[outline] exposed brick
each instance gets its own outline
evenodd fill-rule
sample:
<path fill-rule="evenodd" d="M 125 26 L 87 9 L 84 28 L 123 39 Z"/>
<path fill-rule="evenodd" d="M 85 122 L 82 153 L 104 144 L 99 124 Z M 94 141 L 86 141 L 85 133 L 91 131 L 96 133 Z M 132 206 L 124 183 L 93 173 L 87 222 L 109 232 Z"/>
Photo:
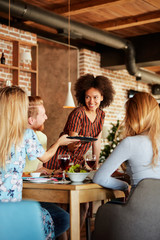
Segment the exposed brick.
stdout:
<path fill-rule="evenodd" d="M 0 33 L 2 36 L 6 36 L 27 42 L 33 43 L 33 44 L 37 43 L 37 35 L 32 33 L 21 30 L 11 27 L 10 27 L 0 24 Z M 5 40 L 0 40 L 1 44 L 0 51 L 0 55 L 3 49 L 4 51 L 6 60 L 6 64 L 10 66 L 13 64 L 12 53 L 13 49 L 13 45 L 12 42 L 4 41 Z M 24 88 L 28 95 L 32 94 L 31 93 L 31 74 L 26 72 L 22 72 L 21 70 L 19 80 L 19 85 L 23 88 Z M 0 68 L 0 81 L 4 81 L 9 80 L 11 81 L 13 76 L 12 72 L 13 71 L 8 68 Z M 24 45 L 20 46 L 20 52 L 23 50 L 27 51 L 31 49 L 30 48 L 29 46 L 22 46 Z M 30 64 L 26 63 L 23 65 L 20 61 L 20 66 L 26 68 L 26 69 L 30 69 Z"/>
<path fill-rule="evenodd" d="M 108 107 L 104 109 L 105 113 L 106 113 L 105 120 L 105 125 L 111 127 L 111 122 L 116 123 L 117 119 L 118 119 L 122 120 L 124 116 L 125 112 L 124 106 L 128 96 L 128 90 L 131 89 L 141 91 L 145 91 L 150 92 L 150 89 L 148 85 L 144 83 L 140 83 L 136 81 L 134 76 L 130 76 L 126 70 L 117 71 L 107 70 L 109 69 L 104 69 L 100 67 L 100 54 L 85 49 L 81 49 L 83 50 L 80 50 L 79 59 L 80 64 L 79 65 L 79 70 L 80 76 L 87 73 L 91 73 L 95 75 L 93 76 L 99 75 L 103 75 L 109 78 L 112 82 L 116 92 L 113 103 Z M 102 140 L 102 145 L 103 147 L 103 143 L 107 140 Z"/>

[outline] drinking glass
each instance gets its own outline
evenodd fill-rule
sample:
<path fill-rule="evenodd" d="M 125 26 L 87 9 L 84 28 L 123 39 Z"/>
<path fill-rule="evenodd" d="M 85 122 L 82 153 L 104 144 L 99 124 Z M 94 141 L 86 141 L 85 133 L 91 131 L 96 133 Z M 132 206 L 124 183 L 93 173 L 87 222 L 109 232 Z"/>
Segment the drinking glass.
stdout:
<path fill-rule="evenodd" d="M 96 155 L 92 154 L 93 155 L 87 155 L 86 158 L 86 162 L 89 167 L 93 170 L 95 166 L 96 162 Z"/>
<path fill-rule="evenodd" d="M 59 163 L 61 170 L 62 168 L 63 173 L 62 178 L 62 182 L 64 182 L 64 183 L 68 181 L 66 180 L 65 175 L 65 171 L 67 168 L 69 164 L 70 159 L 70 155 L 68 154 L 62 154 L 58 155 L 58 163 Z"/>

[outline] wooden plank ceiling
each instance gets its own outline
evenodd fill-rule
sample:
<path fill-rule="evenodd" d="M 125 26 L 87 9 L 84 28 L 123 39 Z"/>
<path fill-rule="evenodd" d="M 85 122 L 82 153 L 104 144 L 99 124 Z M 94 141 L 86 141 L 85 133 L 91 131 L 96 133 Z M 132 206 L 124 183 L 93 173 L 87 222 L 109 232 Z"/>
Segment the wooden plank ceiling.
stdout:
<path fill-rule="evenodd" d="M 126 38 L 132 41 L 135 45 L 135 49 L 138 51 L 146 44 L 146 48 L 144 48 L 143 52 L 147 52 L 147 58 L 152 52 L 152 55 L 148 61 L 147 65 L 145 62 L 145 54 L 141 51 L 140 55 L 144 54 L 143 59 L 139 62 L 143 62 L 142 66 L 146 67 L 150 70 L 160 74 L 160 47 L 158 43 L 160 38 L 159 34 L 160 32 L 160 0 L 70 0 L 70 6 L 68 0 L 23 0 L 27 3 L 47 10 L 61 15 L 65 17 L 70 16 L 71 20 L 74 20 L 117 35 L 122 38 Z M 33 31 L 33 29 L 38 30 L 40 36 L 40 31 L 50 34 L 57 34 L 56 29 L 52 29 L 48 27 L 29 21 L 23 21 L 23 24 L 29 28 Z M 72 43 L 80 48 L 84 46 L 94 50 L 101 51 L 100 46 L 93 42 L 80 39 Z M 1 20 L 3 18 L 3 13 L 0 13 Z M 151 39 L 155 39 L 155 43 L 153 44 Z M 112 66 L 117 65 L 113 61 Z M 141 41 L 141 45 L 139 45 L 139 41 Z M 106 51 L 110 51 L 107 48 Z"/>
<path fill-rule="evenodd" d="M 153 33 L 160 31 L 160 0 L 94 0 L 90 1 L 71 0 L 70 8 L 70 12 L 68 12 L 68 0 L 25 0 L 25 2 L 35 5 L 54 12 L 67 17 L 70 13 L 71 19 L 111 32 L 125 38 L 135 36 Z"/>

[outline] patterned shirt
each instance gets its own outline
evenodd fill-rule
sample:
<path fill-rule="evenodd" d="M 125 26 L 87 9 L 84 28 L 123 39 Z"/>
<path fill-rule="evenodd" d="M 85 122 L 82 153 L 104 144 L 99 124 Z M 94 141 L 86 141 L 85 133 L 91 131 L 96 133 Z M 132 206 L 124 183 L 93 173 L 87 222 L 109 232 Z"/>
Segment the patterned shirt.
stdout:
<path fill-rule="evenodd" d="M 25 164 L 26 153 L 27 155 L 29 160 L 33 160 L 37 157 L 41 157 L 44 153 L 44 149 L 39 142 L 33 130 L 29 129 L 27 129 L 24 135 L 23 141 L 20 146 L 18 146 L 16 150 L 14 146 L 11 147 L 11 154 L 8 158 L 6 162 L 6 166 L 5 169 L 0 169 L 0 201 L 8 202 L 9 201 L 20 201 L 22 198 L 22 175 Z"/>
<path fill-rule="evenodd" d="M 105 114 L 102 110 L 98 108 L 97 111 L 97 115 L 94 121 L 95 122 L 91 122 L 87 115 L 86 115 L 84 107 L 78 107 L 73 110 L 70 114 L 67 121 L 63 131 L 60 135 L 60 136 L 64 134 L 69 134 L 70 131 L 76 132 L 79 135 L 87 137 L 98 137 L 98 136 L 102 130 L 103 125 L 105 116 Z M 72 159 L 69 160 L 75 164 L 80 161 L 79 160 L 83 158 L 83 156 L 89 149 L 93 143 L 92 142 L 84 143 L 82 142 L 81 146 L 72 152 L 70 152 L 67 146 L 60 146 L 55 154 L 48 163 L 45 164 L 45 168 L 46 167 L 50 169 L 58 169 L 59 167 L 57 158 L 59 154 L 65 153 L 69 153 L 71 158 Z"/>
<path fill-rule="evenodd" d="M 6 162 L 6 165 L 5 169 L 0 169 L 0 201 L 5 202 L 9 202 L 9 201 L 13 202 L 22 200 L 22 175 L 25 164 L 26 154 L 27 154 L 29 160 L 34 160 L 34 159 L 43 155 L 45 151 L 42 146 L 38 140 L 36 135 L 33 130 L 29 129 L 28 128 L 25 132 L 22 143 L 15 149 L 15 145 L 11 147 L 11 153 Z M 54 224 L 52 219 L 49 213 L 46 209 L 41 208 L 41 211 L 45 237 L 46 240 L 53 240 L 55 236 L 54 229 Z"/>
<path fill-rule="evenodd" d="M 29 160 L 27 156 L 26 157 L 26 162 L 25 167 L 23 171 L 24 172 L 29 172 L 36 171 L 38 167 L 41 162 L 39 159 L 35 159 L 31 161 Z M 47 150 L 47 136 L 43 133 L 40 131 L 35 131 L 37 137 L 42 146 L 45 151 Z"/>

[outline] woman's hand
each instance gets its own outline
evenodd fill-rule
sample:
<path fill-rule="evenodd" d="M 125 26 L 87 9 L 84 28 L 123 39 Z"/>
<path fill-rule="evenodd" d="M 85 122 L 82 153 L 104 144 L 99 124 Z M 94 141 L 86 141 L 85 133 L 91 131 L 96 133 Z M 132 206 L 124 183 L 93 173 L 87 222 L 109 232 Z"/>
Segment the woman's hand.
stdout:
<path fill-rule="evenodd" d="M 72 143 L 68 145 L 68 148 L 70 152 L 74 152 L 75 150 L 81 146 L 81 142 L 79 141 L 74 142 L 76 143 Z M 69 136 L 75 137 L 73 136 L 81 136 L 77 134 L 79 133 L 70 131 L 69 134 Z"/>
<path fill-rule="evenodd" d="M 45 168 L 46 167 L 42 167 L 38 169 L 34 172 L 40 172 L 42 174 L 48 175 L 52 174 L 53 170 Z"/>
<path fill-rule="evenodd" d="M 70 152 L 74 152 L 75 150 L 81 146 L 81 142 L 75 142 L 77 143 L 72 143 L 68 145 L 68 148 Z"/>
<path fill-rule="evenodd" d="M 42 167 L 38 169 L 34 172 L 40 172 L 42 174 L 49 175 L 53 174 L 54 171 L 54 175 L 57 174 L 61 174 L 62 172 L 62 170 L 58 169 L 59 170 L 48 169 L 44 167 Z"/>

